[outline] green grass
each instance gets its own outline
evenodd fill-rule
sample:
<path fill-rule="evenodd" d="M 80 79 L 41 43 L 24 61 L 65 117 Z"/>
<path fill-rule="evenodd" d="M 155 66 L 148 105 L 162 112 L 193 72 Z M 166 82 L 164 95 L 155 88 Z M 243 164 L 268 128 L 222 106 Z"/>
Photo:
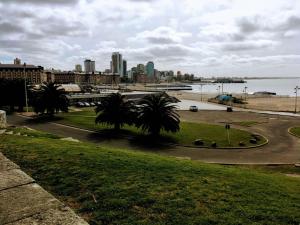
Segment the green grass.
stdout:
<path fill-rule="evenodd" d="M 296 136 L 300 137 L 300 127 L 292 127 L 290 130 L 290 132 Z"/>
<path fill-rule="evenodd" d="M 255 144 L 252 144 L 248 141 L 253 138 L 252 134 L 246 131 L 231 128 L 229 132 L 230 136 L 230 145 L 228 142 L 226 129 L 223 126 L 208 124 L 199 123 L 181 122 L 180 131 L 176 133 L 170 133 L 162 132 L 162 135 L 168 139 L 166 140 L 182 145 L 193 146 L 196 139 L 202 139 L 204 142 L 204 146 L 211 146 L 211 142 L 216 142 L 218 147 L 238 147 L 240 142 L 243 142 L 247 146 L 255 146 Z M 61 123 L 72 125 L 83 128 L 100 131 L 110 128 L 103 124 L 95 125 L 95 113 L 91 111 L 79 111 L 81 112 L 76 112 L 60 114 L 62 118 Z M 140 136 L 142 131 L 133 126 L 125 125 L 122 130 L 129 131 L 131 135 Z M 261 136 L 257 144 L 261 144 L 267 141 Z"/>
<path fill-rule="evenodd" d="M 299 179 L 286 177 L 282 175 L 265 173 L 251 169 L 213 165 L 132 151 L 101 147 L 88 143 L 73 143 L 51 138 L 47 134 L 34 137 L 28 137 L 12 135 L 0 135 L 0 150 L 9 158 L 18 164 L 40 184 L 60 199 L 72 207 L 91 224 L 231 224 L 300 224 L 300 184 Z"/>

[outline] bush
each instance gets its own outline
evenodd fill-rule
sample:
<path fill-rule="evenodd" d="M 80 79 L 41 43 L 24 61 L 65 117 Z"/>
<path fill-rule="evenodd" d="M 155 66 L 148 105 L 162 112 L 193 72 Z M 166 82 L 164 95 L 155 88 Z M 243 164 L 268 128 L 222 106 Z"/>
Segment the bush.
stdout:
<path fill-rule="evenodd" d="M 196 139 L 194 142 L 194 144 L 200 146 L 204 145 L 204 141 L 201 139 Z"/>
<path fill-rule="evenodd" d="M 257 144 L 257 139 L 253 138 L 251 140 L 250 138 L 250 143 L 253 144 Z"/>
<path fill-rule="evenodd" d="M 239 144 L 239 146 L 245 146 L 245 143 L 242 141 L 240 141 Z"/>
<path fill-rule="evenodd" d="M 261 139 L 262 138 L 258 135 L 254 134 L 250 135 L 254 138 L 253 139 L 257 140 L 255 141 L 260 141 Z"/>
<path fill-rule="evenodd" d="M 216 142 L 212 142 L 211 145 L 211 147 L 216 148 L 217 147 L 217 143 Z"/>
<path fill-rule="evenodd" d="M 233 111 L 232 107 L 227 107 L 227 112 L 233 112 Z"/>

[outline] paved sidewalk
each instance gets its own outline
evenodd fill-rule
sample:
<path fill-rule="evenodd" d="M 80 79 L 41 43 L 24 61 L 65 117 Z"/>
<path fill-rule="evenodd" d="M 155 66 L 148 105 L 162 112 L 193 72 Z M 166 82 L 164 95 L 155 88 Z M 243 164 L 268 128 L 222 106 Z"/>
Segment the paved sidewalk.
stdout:
<path fill-rule="evenodd" d="M 34 224 L 43 225 L 86 225 L 89 224 L 75 214 L 72 210 L 46 191 L 40 186 L 30 177 L 26 174 L 15 164 L 9 160 L 0 152 L 0 225 L 8 224 L 9 225 L 30 225 Z"/>

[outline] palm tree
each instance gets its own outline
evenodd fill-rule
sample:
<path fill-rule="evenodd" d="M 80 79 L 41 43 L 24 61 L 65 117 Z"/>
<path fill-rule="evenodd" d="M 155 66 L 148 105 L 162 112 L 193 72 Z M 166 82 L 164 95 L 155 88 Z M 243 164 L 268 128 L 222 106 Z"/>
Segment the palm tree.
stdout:
<path fill-rule="evenodd" d="M 33 98 L 33 102 L 34 112 L 43 114 L 45 113 L 51 116 L 55 115 L 54 114 L 60 112 L 58 111 L 68 112 L 68 99 L 67 99 L 65 90 L 59 85 L 54 82 L 50 82 L 46 83 L 43 83 L 40 88 L 41 89 L 35 90 L 34 89 Z"/>
<path fill-rule="evenodd" d="M 139 106 L 138 114 L 137 127 L 141 127 L 144 131 L 146 130 L 153 136 L 158 136 L 161 130 L 164 130 L 168 132 L 175 132 L 179 131 L 180 127 L 179 126 L 180 122 L 179 115 L 175 112 L 176 106 L 173 104 L 179 101 L 179 100 L 164 93 L 152 95 L 147 95 L 139 101 L 140 108 Z"/>
<path fill-rule="evenodd" d="M 102 123 L 110 125 L 114 125 L 114 129 L 116 130 L 120 130 L 120 128 L 125 124 L 129 124 L 130 126 L 133 122 L 133 120 L 135 113 L 135 108 L 132 102 L 126 100 L 124 95 L 122 95 L 119 93 L 112 93 L 101 101 L 101 104 L 96 107 L 95 111 L 97 115 L 96 120 L 95 118 L 95 123 Z"/>

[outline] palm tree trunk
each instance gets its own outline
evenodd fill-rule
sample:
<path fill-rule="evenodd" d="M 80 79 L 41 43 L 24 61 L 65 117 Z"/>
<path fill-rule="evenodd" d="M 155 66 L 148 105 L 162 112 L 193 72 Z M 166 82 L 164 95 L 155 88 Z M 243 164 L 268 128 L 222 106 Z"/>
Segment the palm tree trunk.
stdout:
<path fill-rule="evenodd" d="M 119 123 L 115 123 L 114 128 L 117 132 L 118 131 L 120 130 L 120 124 Z"/>

